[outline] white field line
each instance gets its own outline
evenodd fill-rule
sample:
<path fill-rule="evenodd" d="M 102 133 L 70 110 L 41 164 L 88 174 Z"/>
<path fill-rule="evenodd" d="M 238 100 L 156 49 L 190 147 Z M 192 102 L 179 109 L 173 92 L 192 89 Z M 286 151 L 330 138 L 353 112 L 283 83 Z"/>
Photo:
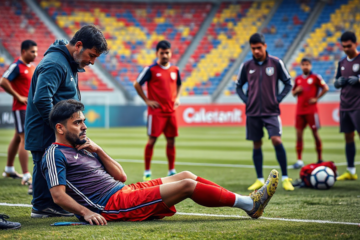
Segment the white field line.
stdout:
<path fill-rule="evenodd" d="M 346 222 L 338 222 L 326 220 L 317 220 L 301 219 L 297 219 L 277 218 L 262 217 L 259 219 L 278 221 L 294 222 L 305 223 L 313 223 L 328 224 L 349 225 L 354 225 L 358 226 L 359 224 L 360 223 Z M 178 212 L 175 214 L 179 215 L 196 216 L 212 217 L 231 218 L 240 218 L 249 219 L 249 217 L 236 215 L 224 215 L 212 214 L 192 213 L 188 213 Z M 32 205 L 28 204 L 18 204 L 0 203 L 0 206 L 17 207 L 32 207 Z"/>
<path fill-rule="evenodd" d="M 255 167 L 252 165 L 232 164 L 226 164 L 208 163 L 204 163 L 186 162 L 182 162 L 176 161 L 176 165 L 187 166 L 202 166 L 215 167 L 236 168 L 248 168 L 252 169 Z M 120 163 L 124 162 L 131 163 L 139 163 L 143 164 L 145 160 L 129 159 L 114 159 Z M 153 164 L 168 165 L 168 161 L 152 160 L 151 163 Z M 270 166 L 272 165 L 264 165 L 263 168 L 266 169 L 275 169 L 273 168 L 279 169 L 279 165 Z M 347 166 L 347 162 L 342 162 L 340 163 L 334 163 L 338 166 Z M 8 155 L 4 153 L 0 153 L 0 156 L 6 156 Z M 293 166 L 289 165 L 291 166 L 286 167 L 289 169 L 293 169 Z M 355 165 L 360 165 L 360 162 L 355 162 Z M 31 157 L 31 155 L 28 156 Z"/>

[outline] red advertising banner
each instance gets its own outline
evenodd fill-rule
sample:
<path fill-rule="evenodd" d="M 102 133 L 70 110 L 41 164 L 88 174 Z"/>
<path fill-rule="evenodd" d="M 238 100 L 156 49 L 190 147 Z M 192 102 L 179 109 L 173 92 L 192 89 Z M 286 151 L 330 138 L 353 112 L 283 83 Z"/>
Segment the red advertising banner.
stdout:
<path fill-rule="evenodd" d="M 245 104 L 217 104 L 197 105 L 183 105 L 178 108 L 176 112 L 179 126 L 244 126 L 246 121 L 245 108 Z M 320 122 L 322 126 L 339 126 L 339 103 L 335 102 L 331 103 L 318 103 L 319 116 Z M 285 103 L 280 105 L 282 125 L 287 126 L 294 126 L 295 122 L 295 115 L 296 103 Z"/>

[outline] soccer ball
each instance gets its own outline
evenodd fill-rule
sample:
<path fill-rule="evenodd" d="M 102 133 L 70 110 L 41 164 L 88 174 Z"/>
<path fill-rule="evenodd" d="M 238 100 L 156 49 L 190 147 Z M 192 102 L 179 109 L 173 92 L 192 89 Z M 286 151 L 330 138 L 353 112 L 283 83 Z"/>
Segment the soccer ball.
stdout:
<path fill-rule="evenodd" d="M 335 181 L 335 175 L 333 171 L 333 170 L 328 167 L 324 166 L 319 166 L 313 170 L 311 174 L 310 181 L 312 185 L 315 189 L 328 189 L 334 185 Z"/>

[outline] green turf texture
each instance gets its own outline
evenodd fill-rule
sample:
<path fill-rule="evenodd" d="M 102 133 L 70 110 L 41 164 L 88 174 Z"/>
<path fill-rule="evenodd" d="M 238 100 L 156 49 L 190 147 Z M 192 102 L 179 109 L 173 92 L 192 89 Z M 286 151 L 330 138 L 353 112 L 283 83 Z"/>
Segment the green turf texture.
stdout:
<path fill-rule="evenodd" d="M 171 239 L 318 239 L 359 239 L 360 231 L 359 226 L 329 224 L 286 222 L 261 219 L 257 220 L 200 216 L 191 216 L 177 215 L 157 221 L 132 223 L 128 222 L 112 222 L 105 226 L 87 226 L 51 227 L 49 224 L 60 221 L 76 221 L 75 218 L 30 219 L 30 208 L 0 206 L 0 213 L 5 213 L 11 216 L 11 220 L 21 222 L 22 230 L 0 231 L 0 239 Z M 360 223 L 360 180 L 355 181 L 336 182 L 334 187 L 329 190 L 299 189 L 289 193 L 283 190 L 280 183 L 276 193 L 265 210 L 264 217 L 281 218 L 325 220 Z M 198 128 L 180 128 L 180 135 L 176 141 L 178 162 L 185 162 L 252 165 L 252 143 L 245 140 L 245 129 L 241 127 L 200 127 Z M 111 129 L 88 129 L 88 136 L 97 143 L 115 159 L 143 159 L 144 146 L 147 138 L 145 128 L 113 128 Z M 202 177 L 213 181 L 232 191 L 245 195 L 250 193 L 247 188 L 256 178 L 254 169 L 246 168 L 188 166 L 176 166 L 178 172 L 188 170 Z M 336 127 L 325 127 L 319 131 L 323 141 L 323 160 L 332 160 L 338 163 L 346 162 L 345 157 L 343 136 Z M 27 187 L 21 186 L 19 180 L 6 179 L 0 178 L 0 202 L 30 204 L 32 198 L 27 195 Z M 238 209 L 226 208 L 207 208 L 197 205 L 191 200 L 187 200 L 177 205 L 177 212 L 234 215 L 247 216 L 244 212 Z M 288 166 L 296 161 L 295 144 L 295 129 L 286 126 L 283 130 L 283 142 L 287 152 Z M 315 146 L 310 131 L 306 130 L 304 138 L 304 148 L 303 159 L 305 163 L 316 162 Z M 127 163 L 122 163 L 128 177 L 127 183 L 142 181 L 143 163 Z M 0 134 L 0 170 L 2 171 L 6 163 L 5 153 L 14 131 L 1 129 Z M 269 140 L 265 136 L 263 140 L 264 165 L 278 166 L 273 148 Z M 160 137 L 155 147 L 153 160 L 166 161 L 164 137 Z M 152 164 L 153 179 L 167 175 L 167 166 L 163 164 Z M 294 179 L 299 177 L 299 170 L 289 170 L 289 176 Z M 339 173 L 343 173 L 346 167 L 338 166 Z M 21 172 L 18 160 L 16 160 L 16 170 Z M 360 162 L 360 151 L 358 150 L 356 160 Z M 264 169 L 264 174 L 266 177 L 270 169 Z M 357 137 L 358 149 L 360 149 L 359 141 Z"/>

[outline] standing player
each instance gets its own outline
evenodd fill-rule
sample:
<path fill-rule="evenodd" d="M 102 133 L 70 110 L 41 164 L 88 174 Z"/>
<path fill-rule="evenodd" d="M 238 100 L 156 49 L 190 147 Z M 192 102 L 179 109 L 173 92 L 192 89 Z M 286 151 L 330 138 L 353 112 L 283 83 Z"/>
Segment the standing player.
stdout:
<path fill-rule="evenodd" d="M 298 97 L 296 113 L 296 127 L 297 141 L 296 148 L 298 160 L 293 166 L 295 170 L 304 166 L 302 159 L 303 141 L 303 132 L 307 124 L 308 124 L 312 131 L 315 141 L 316 145 L 316 149 L 318 157 L 318 163 L 322 162 L 322 147 L 321 140 L 317 131 L 320 127 L 319 119 L 317 111 L 317 103 L 318 99 L 322 97 L 329 89 L 325 82 L 320 75 L 313 74 L 311 71 L 311 62 L 308 58 L 301 59 L 301 68 L 303 72 L 303 75 L 298 76 L 295 78 L 294 85 L 292 92 L 293 95 Z M 322 89 L 320 93 L 319 92 L 320 87 Z"/>
<path fill-rule="evenodd" d="M 174 175 L 176 173 L 175 168 L 175 137 L 178 136 L 178 128 L 175 114 L 175 110 L 179 105 L 179 95 L 181 87 L 181 79 L 178 67 L 170 65 L 171 51 L 171 46 L 169 42 L 165 40 L 158 42 L 156 48 L 157 62 L 149 67 L 144 68 L 134 85 L 137 92 L 147 105 L 148 107 L 148 134 L 149 138 L 145 150 L 145 162 L 144 181 L 151 180 L 150 164 L 153 153 L 153 148 L 158 137 L 164 132 L 167 141 L 166 154 L 168 159 L 169 167 L 168 176 Z M 148 95 L 146 98 L 141 86 L 145 84 L 147 82 Z"/>
<path fill-rule="evenodd" d="M 340 105 L 340 131 L 344 133 L 346 144 L 345 148 L 347 161 L 347 171 L 336 179 L 339 180 L 356 180 L 357 178 L 356 169 L 354 164 L 356 149 L 354 139 L 354 131 L 356 130 L 360 137 L 360 56 L 357 50 L 357 42 L 356 35 L 352 32 L 348 31 L 343 33 L 340 40 L 344 51 L 347 56 L 338 63 L 337 74 L 336 74 L 334 86 L 337 88 L 341 88 Z"/>
<path fill-rule="evenodd" d="M 4 88 L 4 90 L 13 96 L 13 103 L 12 110 L 14 115 L 15 121 L 16 132 L 8 148 L 7 163 L 3 177 L 22 178 L 21 185 L 30 185 L 32 181 L 31 175 L 28 169 L 28 152 L 26 151 L 24 146 L 25 142 L 24 126 L 28 97 L 29 90 L 32 76 L 36 67 L 30 63 L 35 60 L 37 53 L 37 44 L 31 40 L 24 40 L 21 45 L 21 56 L 12 63 L 9 68 L 4 74 L 0 81 L 0 86 Z M 18 174 L 15 170 L 14 165 L 15 156 L 18 152 L 23 175 Z M 29 187 L 29 192 L 31 195 L 31 187 Z"/>
<path fill-rule="evenodd" d="M 277 159 L 280 165 L 282 173 L 282 185 L 285 190 L 295 190 L 287 175 L 287 162 L 285 150 L 281 140 L 282 128 L 281 124 L 279 104 L 291 89 L 291 78 L 284 65 L 280 59 L 267 55 L 265 39 L 262 34 L 256 33 L 251 36 L 249 41 L 253 56 L 253 59 L 246 62 L 241 65 L 239 73 L 236 92 L 246 105 L 246 139 L 253 141 L 253 160 L 257 176 L 256 182 L 247 189 L 252 190 L 261 188 L 264 184 L 262 168 L 263 164 L 263 155 L 261 150 L 263 133 L 263 126 L 267 129 L 270 138 L 275 149 Z M 281 93 L 278 93 L 279 78 L 285 86 Z M 242 88 L 245 83 L 248 83 L 248 91 L 246 95 Z"/>

